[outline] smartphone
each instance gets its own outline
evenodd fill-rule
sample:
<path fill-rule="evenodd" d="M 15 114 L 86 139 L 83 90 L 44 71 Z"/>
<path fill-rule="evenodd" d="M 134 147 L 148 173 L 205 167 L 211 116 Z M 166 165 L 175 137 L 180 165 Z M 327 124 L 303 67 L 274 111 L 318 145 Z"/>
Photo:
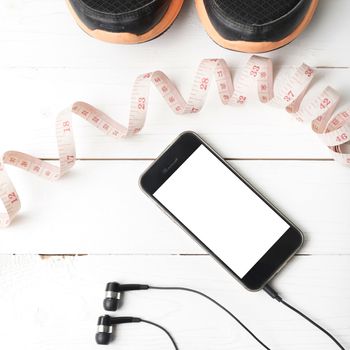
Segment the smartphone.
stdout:
<path fill-rule="evenodd" d="M 300 248 L 303 242 L 303 233 L 277 209 L 242 176 L 221 157 L 201 138 L 193 132 L 185 132 L 180 135 L 151 165 L 140 177 L 140 187 L 152 200 L 206 250 L 211 256 L 245 286 L 248 290 L 257 291 L 264 287 Z"/>

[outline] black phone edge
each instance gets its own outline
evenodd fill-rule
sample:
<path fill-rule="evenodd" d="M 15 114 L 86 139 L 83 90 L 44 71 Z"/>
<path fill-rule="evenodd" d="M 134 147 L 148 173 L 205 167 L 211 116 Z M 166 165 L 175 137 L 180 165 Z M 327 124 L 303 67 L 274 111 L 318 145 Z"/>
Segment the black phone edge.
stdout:
<path fill-rule="evenodd" d="M 266 198 L 245 178 L 219 154 L 201 137 L 196 133 L 192 131 L 184 131 L 173 140 L 166 148 L 146 169 L 139 177 L 139 185 L 142 191 L 155 202 L 160 209 L 175 223 L 179 226 L 198 244 L 229 273 L 246 289 L 252 292 L 260 291 L 267 284 L 279 273 L 301 248 L 304 242 L 304 233 L 288 218 Z M 142 181 L 144 177 L 152 168 L 181 138 L 188 134 L 195 138 L 211 152 L 226 166 L 246 185 L 261 199 L 284 220 L 291 226 L 281 237 L 250 270 L 251 271 L 262 259 L 286 234 L 290 229 L 294 229 L 295 232 L 299 234 L 300 241 L 296 247 L 288 256 L 283 259 L 283 263 L 277 266 L 267 279 L 262 282 L 258 287 L 251 288 L 243 281 L 245 277 L 241 278 L 228 266 L 208 247 L 164 206 L 143 186 Z M 194 149 L 186 159 L 195 151 Z"/>

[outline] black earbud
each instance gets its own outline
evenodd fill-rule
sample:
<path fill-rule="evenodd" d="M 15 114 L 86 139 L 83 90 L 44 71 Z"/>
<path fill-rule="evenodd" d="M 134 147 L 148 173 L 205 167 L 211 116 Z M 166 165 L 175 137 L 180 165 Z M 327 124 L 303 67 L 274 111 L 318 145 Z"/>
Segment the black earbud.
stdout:
<path fill-rule="evenodd" d="M 128 291 L 140 290 L 144 290 L 149 289 L 149 285 L 133 284 L 120 284 L 116 282 L 111 282 L 107 284 L 106 289 L 106 293 L 105 298 L 103 302 L 104 309 L 107 311 L 117 311 L 117 310 L 120 305 L 121 300 L 122 296 L 122 293 Z"/>
<path fill-rule="evenodd" d="M 141 322 L 141 318 L 129 317 L 110 317 L 109 315 L 105 315 L 100 317 L 99 317 L 97 325 L 97 332 L 95 337 L 97 344 L 102 345 L 107 345 L 110 343 L 112 334 L 113 334 L 113 326 L 115 326 L 119 324 L 128 323 L 132 323 Z"/>

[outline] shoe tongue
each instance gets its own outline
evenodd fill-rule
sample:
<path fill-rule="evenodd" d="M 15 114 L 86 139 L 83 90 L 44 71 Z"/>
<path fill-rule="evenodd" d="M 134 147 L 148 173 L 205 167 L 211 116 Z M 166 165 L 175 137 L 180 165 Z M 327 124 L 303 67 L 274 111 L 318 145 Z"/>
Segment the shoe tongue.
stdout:
<path fill-rule="evenodd" d="M 95 10 L 109 14 L 122 14 L 133 11 L 137 10 L 152 3 L 157 2 L 157 0 L 82 0 L 86 5 Z"/>
<path fill-rule="evenodd" d="M 290 11 L 296 6 L 305 0 L 208 0 L 212 1 L 225 17 L 228 17 L 240 23 L 249 25 L 254 24 L 263 24 L 277 19 L 288 13 Z"/>

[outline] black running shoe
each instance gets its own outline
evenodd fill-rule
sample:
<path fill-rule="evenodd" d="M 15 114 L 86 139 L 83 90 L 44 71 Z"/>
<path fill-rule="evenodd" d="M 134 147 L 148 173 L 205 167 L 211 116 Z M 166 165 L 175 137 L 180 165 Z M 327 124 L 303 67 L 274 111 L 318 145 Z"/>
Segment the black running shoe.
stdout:
<path fill-rule="evenodd" d="M 93 37 L 102 40 L 115 43 L 122 43 L 127 44 L 144 42 L 152 39 L 162 34 L 173 22 L 177 16 L 182 6 L 184 0 L 66 0 L 69 8 L 79 26 L 87 33 Z"/>
<path fill-rule="evenodd" d="M 300 35 L 310 22 L 318 5 L 318 0 L 195 0 L 198 12 L 202 22 L 210 37 L 222 47 L 238 51 L 255 53 L 270 51 L 286 45 Z"/>

